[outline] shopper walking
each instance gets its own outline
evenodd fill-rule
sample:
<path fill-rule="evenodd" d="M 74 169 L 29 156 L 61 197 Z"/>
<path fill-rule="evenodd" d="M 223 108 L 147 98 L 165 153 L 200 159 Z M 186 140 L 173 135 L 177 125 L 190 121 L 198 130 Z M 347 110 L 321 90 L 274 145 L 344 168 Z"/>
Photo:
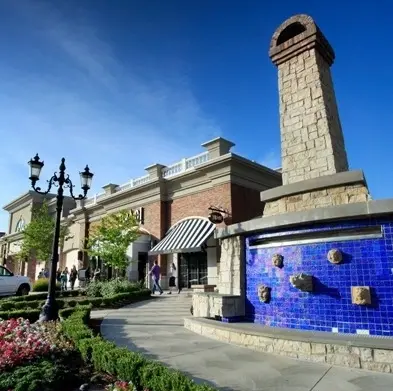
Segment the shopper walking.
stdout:
<path fill-rule="evenodd" d="M 154 261 L 154 264 L 149 273 L 149 275 L 151 275 L 152 276 L 153 284 L 152 294 L 155 294 L 156 288 L 160 293 L 161 296 L 163 293 L 163 291 L 159 283 L 160 278 L 161 274 L 160 266 L 158 264 L 158 260 Z"/>
<path fill-rule="evenodd" d="M 75 289 L 74 288 L 78 273 L 75 265 L 74 265 L 71 270 L 70 273 L 70 282 L 71 290 Z"/>

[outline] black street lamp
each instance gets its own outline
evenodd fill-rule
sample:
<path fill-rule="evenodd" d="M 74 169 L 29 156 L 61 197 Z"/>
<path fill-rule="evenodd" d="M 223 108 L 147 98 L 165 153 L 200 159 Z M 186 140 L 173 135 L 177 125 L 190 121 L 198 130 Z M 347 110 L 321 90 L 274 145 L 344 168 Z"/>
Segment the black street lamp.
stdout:
<path fill-rule="evenodd" d="M 57 265 L 59 257 L 58 251 L 60 232 L 60 223 L 64 197 L 64 188 L 69 188 L 70 193 L 72 198 L 76 200 L 81 200 L 85 199 L 88 191 L 91 187 L 92 178 L 94 174 L 90 172 L 89 167 L 85 167 L 84 171 L 80 172 L 81 186 L 83 193 L 75 197 L 73 193 L 73 185 L 68 175 L 65 175 L 65 159 L 61 158 L 61 163 L 59 167 L 59 174 L 54 173 L 48 182 L 48 189 L 42 192 L 40 187 L 36 187 L 36 183 L 39 179 L 40 174 L 44 164 L 37 155 L 27 163 L 30 165 L 30 178 L 33 189 L 38 193 L 43 195 L 48 194 L 53 186 L 58 187 L 57 195 L 55 231 L 54 233 L 51 262 L 51 267 L 47 299 L 42 309 L 40 316 L 39 321 L 52 321 L 58 319 L 58 308 L 55 297 Z"/>

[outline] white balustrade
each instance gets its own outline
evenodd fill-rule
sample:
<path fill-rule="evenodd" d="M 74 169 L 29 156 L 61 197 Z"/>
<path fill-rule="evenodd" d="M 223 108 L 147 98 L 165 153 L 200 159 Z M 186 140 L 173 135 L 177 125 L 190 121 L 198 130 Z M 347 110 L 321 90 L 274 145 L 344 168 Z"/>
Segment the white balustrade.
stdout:
<path fill-rule="evenodd" d="M 166 167 L 162 168 L 162 178 L 167 179 L 187 171 L 201 164 L 206 163 L 209 159 L 207 151 L 198 155 L 188 158 L 183 159 L 176 163 Z M 150 181 L 150 175 L 146 175 L 135 179 L 132 179 L 126 183 L 116 187 L 115 192 L 120 192 L 128 190 L 134 187 L 142 185 Z M 105 196 L 105 192 L 99 193 L 88 199 L 84 200 L 84 206 L 88 206 L 96 204 L 98 200 Z"/>

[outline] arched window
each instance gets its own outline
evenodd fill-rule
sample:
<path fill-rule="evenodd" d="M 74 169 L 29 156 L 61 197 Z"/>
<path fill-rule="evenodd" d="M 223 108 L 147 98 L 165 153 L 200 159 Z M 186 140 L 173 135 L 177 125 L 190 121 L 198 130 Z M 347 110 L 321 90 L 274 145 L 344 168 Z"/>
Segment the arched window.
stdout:
<path fill-rule="evenodd" d="M 25 227 L 25 222 L 23 218 L 21 216 L 17 223 L 15 231 L 17 232 L 21 232 Z"/>

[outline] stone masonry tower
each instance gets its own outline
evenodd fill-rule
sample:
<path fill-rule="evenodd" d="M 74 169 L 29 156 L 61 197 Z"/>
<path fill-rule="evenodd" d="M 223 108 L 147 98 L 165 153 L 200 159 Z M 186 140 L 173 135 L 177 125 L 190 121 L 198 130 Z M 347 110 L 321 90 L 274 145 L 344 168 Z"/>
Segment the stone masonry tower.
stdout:
<path fill-rule="evenodd" d="M 300 211 L 309 209 L 367 201 L 369 196 L 366 182 L 362 171 L 348 171 L 348 162 L 330 69 L 335 56 L 332 48 L 312 18 L 306 15 L 296 15 L 283 22 L 273 35 L 270 46 L 269 55 L 274 64 L 278 67 L 282 166 L 283 186 L 261 192 L 261 199 L 265 204 L 264 216 Z"/>
<path fill-rule="evenodd" d="M 308 179 L 336 173 L 348 170 L 348 164 L 330 69 L 335 56 L 332 48 L 311 17 L 304 15 L 297 15 L 284 22 L 275 32 L 271 41 L 269 54 L 274 64 L 278 66 L 279 89 L 280 99 L 280 122 L 282 146 L 282 163 L 283 185 Z"/>

